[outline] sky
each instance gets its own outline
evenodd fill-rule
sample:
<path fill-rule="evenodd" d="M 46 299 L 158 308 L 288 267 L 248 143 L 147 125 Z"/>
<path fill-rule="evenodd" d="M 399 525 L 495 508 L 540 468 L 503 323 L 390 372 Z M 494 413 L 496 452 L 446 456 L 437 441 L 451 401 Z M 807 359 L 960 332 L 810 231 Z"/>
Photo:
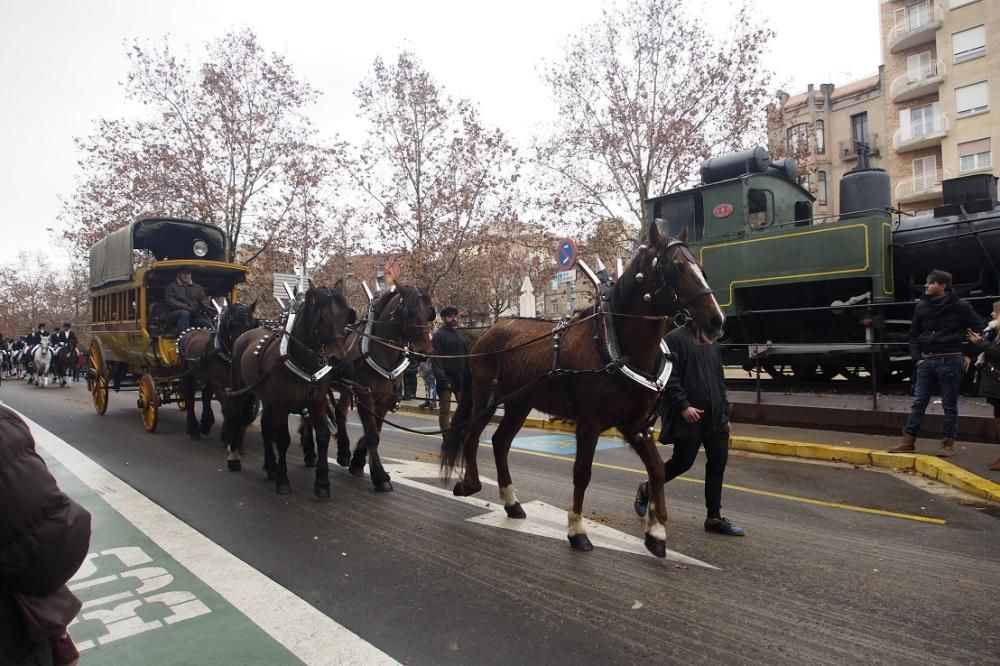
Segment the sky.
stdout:
<path fill-rule="evenodd" d="M 569 36 L 598 21 L 609 0 L 510 0 L 488 3 L 465 0 L 306 2 L 299 0 L 172 0 L 166 3 L 130 0 L 0 0 L 0 265 L 14 262 L 22 250 L 40 251 L 55 264 L 65 264 L 69 254 L 54 241 L 61 201 L 72 195 L 80 157 L 73 138 L 89 136 L 97 119 L 127 117 L 135 111 L 126 104 L 121 85 L 128 72 L 127 45 L 135 41 L 159 44 L 166 35 L 173 49 L 199 57 L 205 44 L 234 29 L 251 28 L 265 49 L 283 54 L 299 76 L 323 94 L 309 115 L 323 138 L 357 138 L 359 129 L 353 92 L 378 55 L 391 62 L 402 49 L 416 53 L 429 73 L 452 95 L 475 100 L 485 122 L 502 128 L 523 147 L 551 118 L 554 108 L 540 73 L 544 62 L 558 60 Z M 842 0 L 834 5 L 814 0 L 754 0 L 756 11 L 776 34 L 764 56 L 775 76 L 773 87 L 796 95 L 812 83 L 832 82 L 838 85 L 875 73 L 880 63 L 877 0 Z M 707 20 L 724 32 L 733 13 L 731 0 L 702 0 Z M 837 11 L 825 16 L 817 12 L 833 5 Z"/>

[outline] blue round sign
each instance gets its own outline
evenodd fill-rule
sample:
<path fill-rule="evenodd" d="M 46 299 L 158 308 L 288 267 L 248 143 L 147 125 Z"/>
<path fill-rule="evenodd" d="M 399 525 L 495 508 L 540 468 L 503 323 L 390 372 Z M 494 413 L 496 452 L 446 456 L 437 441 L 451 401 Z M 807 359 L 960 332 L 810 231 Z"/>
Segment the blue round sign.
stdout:
<path fill-rule="evenodd" d="M 556 259 L 561 271 L 566 271 L 571 270 L 575 265 L 577 257 L 577 249 L 573 240 L 569 238 L 564 238 L 557 241 Z"/>

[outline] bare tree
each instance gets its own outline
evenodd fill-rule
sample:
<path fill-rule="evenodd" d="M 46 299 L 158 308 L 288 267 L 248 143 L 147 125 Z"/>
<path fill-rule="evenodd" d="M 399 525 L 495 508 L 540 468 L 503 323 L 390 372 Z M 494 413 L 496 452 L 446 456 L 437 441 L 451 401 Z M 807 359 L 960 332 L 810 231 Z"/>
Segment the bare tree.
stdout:
<path fill-rule="evenodd" d="M 6 336 L 17 336 L 34 329 L 40 321 L 47 323 L 51 331 L 65 321 L 79 327 L 89 322 L 88 309 L 78 307 L 81 297 L 81 285 L 71 272 L 55 270 L 43 254 L 22 252 L 14 264 L 0 266 L 0 322 L 4 322 L 1 332 Z"/>
<path fill-rule="evenodd" d="M 746 3 L 739 8 L 728 31 L 712 30 L 692 9 L 700 4 L 690 0 L 641 0 L 604 11 L 603 20 L 571 39 L 563 59 L 549 66 L 544 76 L 559 107 L 559 119 L 550 136 L 536 146 L 536 160 L 544 172 L 554 176 L 548 206 L 564 218 L 568 213 L 590 224 L 606 218 L 642 224 L 642 201 L 650 197 L 675 190 L 691 182 L 699 162 L 717 151 L 730 150 L 756 143 L 763 137 L 764 113 L 769 75 L 760 59 L 772 32 L 757 21 Z"/>
<path fill-rule="evenodd" d="M 197 64 L 177 56 L 166 43 L 157 49 L 135 43 L 129 51 L 132 67 L 125 85 L 126 97 L 145 106 L 149 114 L 142 120 L 100 120 L 93 135 L 77 142 L 83 154 L 78 188 L 63 210 L 64 236 L 83 254 L 96 239 L 142 215 L 165 215 L 193 217 L 223 227 L 230 242 L 230 261 L 240 256 L 242 244 L 256 249 L 241 258 L 248 263 L 271 245 L 289 218 L 303 181 L 295 178 L 294 161 L 312 141 L 314 131 L 299 110 L 314 100 L 315 92 L 298 78 L 282 56 L 266 52 L 250 30 L 230 33 L 208 45 L 204 60 Z"/>
<path fill-rule="evenodd" d="M 475 242 L 485 220 L 509 205 L 518 174 L 517 154 L 501 130 L 483 126 L 475 107 L 469 101 L 452 99 L 431 77 L 414 55 L 402 52 L 395 64 L 388 65 L 380 59 L 375 60 L 371 76 L 362 82 L 355 92 L 360 104 L 359 116 L 368 122 L 368 138 L 361 146 L 340 153 L 341 165 L 364 194 L 370 207 L 362 220 L 378 230 L 378 238 L 386 251 L 399 255 L 401 277 L 434 290 L 443 279 L 456 270 L 463 249 Z"/>

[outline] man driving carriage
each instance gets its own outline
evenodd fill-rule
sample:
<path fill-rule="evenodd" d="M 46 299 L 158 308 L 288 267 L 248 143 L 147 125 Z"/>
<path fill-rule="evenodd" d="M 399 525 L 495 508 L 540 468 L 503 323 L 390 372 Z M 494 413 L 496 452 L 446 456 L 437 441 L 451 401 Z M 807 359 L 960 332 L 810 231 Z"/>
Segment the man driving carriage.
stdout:
<path fill-rule="evenodd" d="M 199 285 L 193 282 L 191 270 L 187 269 L 182 269 L 178 271 L 176 280 L 166 287 L 165 294 L 165 301 L 170 308 L 169 321 L 175 323 L 179 333 L 193 326 L 211 327 L 211 322 L 204 312 L 212 307 L 205 290 Z"/>

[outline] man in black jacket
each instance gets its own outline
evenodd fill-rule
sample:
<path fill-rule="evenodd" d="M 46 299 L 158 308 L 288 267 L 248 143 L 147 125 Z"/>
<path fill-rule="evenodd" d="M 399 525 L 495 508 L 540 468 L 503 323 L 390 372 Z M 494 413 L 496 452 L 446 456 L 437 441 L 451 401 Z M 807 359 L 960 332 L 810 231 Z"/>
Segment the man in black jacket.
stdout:
<path fill-rule="evenodd" d="M 675 362 L 664 393 L 661 410 L 662 422 L 660 443 L 674 443 L 673 454 L 664 466 L 667 483 L 692 468 L 700 447 L 704 445 L 706 456 L 705 496 L 707 511 L 704 530 L 732 536 L 744 536 L 744 531 L 721 516 L 721 495 L 730 439 L 729 406 L 720 349 L 692 324 L 672 330 L 667 336 L 668 346 L 675 355 Z M 649 501 L 648 481 L 639 484 L 633 507 L 638 515 L 645 516 Z"/>
<path fill-rule="evenodd" d="M 62 330 L 56 332 L 53 337 L 53 341 L 58 345 L 72 344 L 75 348 L 77 342 L 76 333 L 72 331 L 70 323 L 66 322 L 63 326 Z"/>
<path fill-rule="evenodd" d="M 960 383 L 972 360 L 972 356 L 963 354 L 963 350 L 970 351 L 966 344 L 968 330 L 981 331 L 985 324 L 967 302 L 957 298 L 951 290 L 952 274 L 935 269 L 927 277 L 924 296 L 915 308 L 909 333 L 910 354 L 915 364 L 915 375 L 913 381 L 913 399 L 908 420 L 900 443 L 889 451 L 894 452 L 913 452 L 923 418 L 935 383 L 939 386 L 944 411 L 943 438 L 937 456 L 950 457 L 954 452 L 954 441 L 958 432 L 958 396 Z"/>
<path fill-rule="evenodd" d="M 467 362 L 466 358 L 432 358 L 432 366 L 436 384 L 439 403 L 439 425 L 441 430 L 447 430 L 450 426 L 451 397 L 454 393 L 457 402 L 459 395 L 463 388 L 462 383 Z M 465 335 L 457 327 L 458 310 L 452 306 L 447 306 L 441 310 L 443 325 L 432 337 L 433 354 L 462 357 L 468 355 L 469 343 Z"/>
<path fill-rule="evenodd" d="M 35 448 L 34 441 L 24 421 L 10 409 L 0 406 L 0 534 L 0 664 L 52 664 L 51 645 L 48 639 L 31 640 L 15 600 L 15 595 L 47 596 L 62 588 L 78 569 L 87 555 L 91 531 L 91 517 L 87 511 L 63 494 Z"/>

